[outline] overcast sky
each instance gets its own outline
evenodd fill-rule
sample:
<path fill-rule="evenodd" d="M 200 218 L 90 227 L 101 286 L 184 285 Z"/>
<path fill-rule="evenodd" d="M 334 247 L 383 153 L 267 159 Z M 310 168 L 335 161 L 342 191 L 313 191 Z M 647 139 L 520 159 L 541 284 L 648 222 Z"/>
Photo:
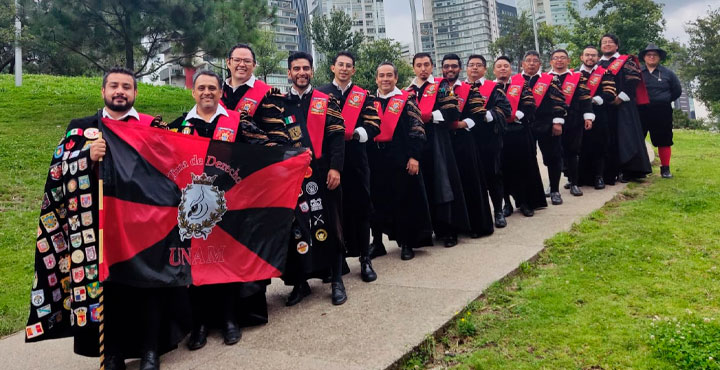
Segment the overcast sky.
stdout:
<path fill-rule="evenodd" d="M 703 0 L 664 0 L 659 2 L 665 4 L 663 9 L 666 22 L 666 27 L 665 36 L 670 39 L 676 39 L 685 43 L 688 39 L 683 26 L 689 21 L 695 20 L 699 16 L 706 14 L 708 9 L 712 4 L 717 8 L 717 1 Z M 384 2 L 386 18 L 387 36 L 403 43 L 412 44 L 412 28 L 409 0 L 390 0 Z M 419 18 L 422 17 L 422 0 L 414 0 L 416 4 L 416 10 Z M 503 0 L 499 2 L 515 5 L 515 0 Z M 580 0 L 582 6 L 586 1 Z"/>

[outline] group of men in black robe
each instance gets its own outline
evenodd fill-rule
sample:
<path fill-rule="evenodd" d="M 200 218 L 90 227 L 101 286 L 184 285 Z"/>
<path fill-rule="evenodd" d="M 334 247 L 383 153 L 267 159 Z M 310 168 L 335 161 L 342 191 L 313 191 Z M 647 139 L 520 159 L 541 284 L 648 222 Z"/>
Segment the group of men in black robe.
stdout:
<path fill-rule="evenodd" d="M 528 218 L 547 204 L 537 160 L 538 146 L 548 171 L 551 204 L 563 204 L 558 183 L 564 170 L 571 195 L 581 196 L 583 184 L 602 189 L 608 183 L 641 177 L 650 172 L 636 106 L 641 78 L 636 58 L 617 54 L 618 40 L 614 35 L 604 35 L 599 49 L 591 46 L 582 51 L 582 66 L 576 71 L 568 70 L 568 52 L 558 49 L 551 54 L 551 73 L 541 73 L 540 53 L 527 51 L 519 74 L 512 74 L 511 60 L 503 55 L 494 60 L 494 81 L 485 78 L 488 63 L 482 55 L 471 55 L 466 61 L 451 53 L 441 59 L 442 80 L 433 77 L 434 60 L 425 52 L 413 56 L 414 80 L 405 90 L 398 89 L 398 68 L 388 61 L 377 66 L 375 94 L 352 83 L 356 58 L 349 52 L 339 52 L 332 60 L 333 82 L 313 88 L 313 56 L 299 51 L 288 57 L 288 79 L 293 83 L 287 95 L 254 78 L 255 54 L 250 45 L 238 44 L 230 50 L 226 63 L 231 76 L 224 82 L 216 73 L 202 69 L 193 78 L 192 95 L 197 105 L 170 123 L 135 112 L 133 105 L 138 90 L 133 72 L 119 68 L 110 70 L 103 80 L 104 108 L 93 116 L 71 122 L 66 137 L 56 151 L 47 184 L 60 178 L 66 158 L 63 154 L 79 141 L 90 184 L 97 180 L 96 164 L 105 154 L 105 142 L 96 136 L 99 119 L 122 120 L 216 140 L 267 146 L 307 147 L 313 159 L 303 180 L 288 241 L 288 253 L 282 280 L 292 288 L 285 305 L 293 307 L 312 292 L 307 280 L 315 278 L 331 284 L 331 302 L 339 306 L 348 300 L 342 278 L 349 270 L 345 257 L 359 257 L 361 280 L 371 282 L 378 278 L 370 259 L 386 254 L 384 235 L 398 244 L 402 261 L 414 258 L 416 248 L 433 245 L 433 238 L 446 247 L 456 246 L 461 233 L 477 239 L 507 225 L 507 219 L 517 207 Z M 205 346 L 210 328 L 219 328 L 228 346 L 241 340 L 241 327 L 267 323 L 266 281 L 171 288 L 142 288 L 118 283 L 106 284 L 105 368 L 125 369 L 125 358 L 141 357 L 141 369 L 159 369 L 159 355 L 173 348 L 190 332 L 187 348 L 195 351 Z M 29 341 L 74 334 L 78 354 L 95 355 L 96 332 L 82 330 L 89 311 L 77 303 L 84 293 L 59 303 L 57 314 L 51 304 L 32 311 L 26 334 Z M 59 227 L 55 213 L 41 216 L 36 266 L 48 269 L 56 265 L 44 255 L 50 242 L 61 252 L 64 244 L 53 232 Z M 41 307 L 56 281 L 49 275 L 39 289 L 36 275 L 32 304 Z M 145 310 L 132 324 L 123 318 L 123 304 L 130 297 Z M 63 193 L 48 187 L 43 209 L 66 206 Z M 43 337 L 43 328 L 64 325 L 64 332 Z M 98 203 L 96 187 L 87 194 L 87 208 Z M 467 79 L 460 81 L 464 61 Z M 70 319 L 62 321 L 66 306 Z"/>

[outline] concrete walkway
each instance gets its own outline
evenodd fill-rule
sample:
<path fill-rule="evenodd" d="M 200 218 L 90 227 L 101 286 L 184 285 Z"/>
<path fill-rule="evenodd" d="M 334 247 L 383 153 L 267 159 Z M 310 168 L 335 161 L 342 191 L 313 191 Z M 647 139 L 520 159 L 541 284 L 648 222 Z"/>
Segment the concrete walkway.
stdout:
<path fill-rule="evenodd" d="M 358 260 L 349 261 L 352 272 L 344 278 L 349 300 L 342 306 L 331 306 L 329 285 L 322 285 L 319 281 L 311 282 L 313 293 L 297 306 L 286 308 L 283 301 L 291 289 L 274 280 L 268 290 L 269 324 L 245 330 L 241 342 L 234 346 L 225 346 L 218 334 L 214 334 L 205 348 L 195 352 L 188 351 L 184 346 L 162 357 L 162 368 L 170 369 L 383 369 L 391 365 L 424 339 L 426 335 L 440 328 L 492 283 L 504 277 L 543 249 L 543 241 L 558 232 L 568 230 L 574 222 L 606 203 L 626 186 L 619 184 L 599 191 L 584 186 L 585 196 L 574 197 L 561 188 L 564 204 L 537 211 L 533 218 L 525 218 L 517 210 L 508 220 L 508 227 L 496 230 L 492 236 L 479 239 L 462 238 L 456 247 L 447 249 L 441 246 L 419 249 L 412 261 L 401 261 L 395 242 L 386 242 L 389 254 L 374 260 L 373 264 L 379 276 L 377 282 L 365 283 L 360 280 Z M 98 368 L 98 360 L 72 354 L 72 339 L 66 339 L 26 345 L 21 332 L 0 340 L 0 367 L 4 369 L 38 369 L 69 370 Z M 138 361 L 128 362 L 128 369 L 137 369 Z M 546 169 L 541 165 L 541 172 L 545 177 Z"/>

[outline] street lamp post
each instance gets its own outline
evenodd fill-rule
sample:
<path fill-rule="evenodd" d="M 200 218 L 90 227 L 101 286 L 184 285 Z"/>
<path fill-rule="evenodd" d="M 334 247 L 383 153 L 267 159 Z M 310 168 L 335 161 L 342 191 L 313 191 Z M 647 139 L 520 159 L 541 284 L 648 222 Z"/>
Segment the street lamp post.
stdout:
<path fill-rule="evenodd" d="M 535 49 L 539 54 L 540 52 L 538 39 L 537 28 L 536 13 L 535 0 L 530 0 L 531 4 L 532 18 L 533 26 Z"/>
<path fill-rule="evenodd" d="M 21 27 L 19 5 L 19 0 L 15 0 L 15 86 L 22 86 L 22 51 L 20 43 L 21 33 Z"/>

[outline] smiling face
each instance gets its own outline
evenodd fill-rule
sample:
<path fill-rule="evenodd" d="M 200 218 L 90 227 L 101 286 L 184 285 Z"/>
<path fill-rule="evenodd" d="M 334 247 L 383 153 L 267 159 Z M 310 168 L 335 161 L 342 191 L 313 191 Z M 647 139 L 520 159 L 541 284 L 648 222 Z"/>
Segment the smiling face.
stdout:
<path fill-rule="evenodd" d="M 204 75 L 200 75 L 196 80 L 192 91 L 192 95 L 198 107 L 204 110 L 208 110 L 217 109 L 220 99 L 220 87 L 216 78 L 212 76 Z"/>
<path fill-rule="evenodd" d="M 614 55 L 617 51 L 618 50 L 618 46 L 611 37 L 603 37 L 601 40 L 601 52 L 606 56 L 610 56 Z"/>
<path fill-rule="evenodd" d="M 331 66 L 331 70 L 334 74 L 336 81 L 343 85 L 348 84 L 355 72 L 354 64 L 351 58 L 347 56 L 341 55 L 337 57 L 335 63 Z"/>
<path fill-rule="evenodd" d="M 227 66 L 231 74 L 234 83 L 243 83 L 249 79 L 252 75 L 256 64 L 254 59 L 250 50 L 246 48 L 236 48 L 232 53 L 231 57 L 226 60 Z"/>
<path fill-rule="evenodd" d="M 389 93 L 394 89 L 396 85 L 399 77 L 395 74 L 394 69 L 391 65 L 382 65 L 377 69 L 376 76 L 376 82 L 378 89 L 383 95 L 387 95 Z"/>
<path fill-rule="evenodd" d="M 292 61 L 290 68 L 288 71 L 288 77 L 293 83 L 295 89 L 299 91 L 304 91 L 308 87 L 313 76 L 313 70 L 309 60 L 300 58 Z"/>
<path fill-rule="evenodd" d="M 551 57 L 551 65 L 555 71 L 563 71 L 567 69 L 568 65 L 569 59 L 567 54 L 563 52 L 555 52 Z"/>
<path fill-rule="evenodd" d="M 121 73 L 112 73 L 107 76 L 107 79 L 105 85 L 102 90 L 103 99 L 106 107 L 110 110 L 117 112 L 125 112 L 131 109 L 137 95 L 137 91 L 132 76 Z"/>
<path fill-rule="evenodd" d="M 493 72 L 498 79 L 504 81 L 510 78 L 512 73 L 512 69 L 511 65 L 508 61 L 503 59 L 498 59 L 494 64 Z"/>
<path fill-rule="evenodd" d="M 585 48 L 581 56 L 581 60 L 586 67 L 590 68 L 594 67 L 597 63 L 599 57 L 598 52 L 596 49 L 592 48 Z"/>
<path fill-rule="evenodd" d="M 486 67 L 481 58 L 473 58 L 468 61 L 466 71 L 467 76 L 469 81 L 474 82 L 485 76 L 486 71 Z"/>
<path fill-rule="evenodd" d="M 443 61 L 442 65 L 442 69 L 443 77 L 447 79 L 453 83 L 458 78 L 460 71 L 460 61 L 453 59 L 448 59 Z"/>

